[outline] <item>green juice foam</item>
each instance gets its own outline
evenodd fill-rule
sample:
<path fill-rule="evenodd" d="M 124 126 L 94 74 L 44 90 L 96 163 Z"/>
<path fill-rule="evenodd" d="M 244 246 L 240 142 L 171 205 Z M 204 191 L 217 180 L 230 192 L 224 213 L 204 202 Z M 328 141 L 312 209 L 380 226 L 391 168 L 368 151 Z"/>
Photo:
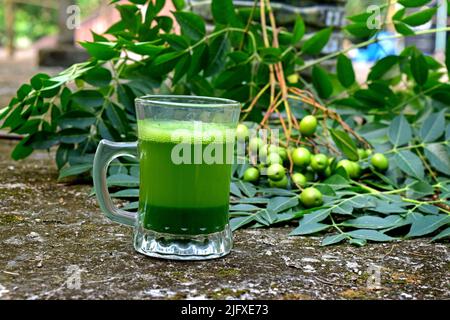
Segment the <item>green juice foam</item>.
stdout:
<path fill-rule="evenodd" d="M 178 143 L 182 142 L 195 143 L 205 143 L 205 144 L 213 142 L 229 143 L 233 143 L 235 138 L 235 128 L 230 125 L 211 123 L 196 121 L 164 121 L 142 120 L 138 120 L 138 137 L 142 140 L 162 142 L 169 142 Z"/>

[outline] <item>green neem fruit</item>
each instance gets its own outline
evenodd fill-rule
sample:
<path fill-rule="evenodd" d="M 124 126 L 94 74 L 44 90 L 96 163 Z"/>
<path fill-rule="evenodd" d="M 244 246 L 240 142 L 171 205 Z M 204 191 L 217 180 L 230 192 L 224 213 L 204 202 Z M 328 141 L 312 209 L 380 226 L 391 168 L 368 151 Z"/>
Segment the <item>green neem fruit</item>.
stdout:
<path fill-rule="evenodd" d="M 314 134 L 316 130 L 317 126 L 317 120 L 315 116 L 309 115 L 307 116 L 306 116 L 301 120 L 299 125 L 300 127 L 300 133 L 305 136 L 310 136 Z"/>
<path fill-rule="evenodd" d="M 277 163 L 279 164 L 283 164 L 283 160 L 279 154 L 277 153 L 270 153 L 267 158 L 267 162 L 269 165 Z"/>
<path fill-rule="evenodd" d="M 246 169 L 243 176 L 243 180 L 249 182 L 254 182 L 258 180 L 260 175 L 258 168 L 252 167 L 247 169 Z"/>
<path fill-rule="evenodd" d="M 345 159 L 344 160 L 340 160 L 337 165 L 337 168 L 342 167 L 344 168 L 350 178 L 355 178 L 359 177 L 361 169 L 360 168 L 359 164 L 353 161 L 352 161 Z"/>
<path fill-rule="evenodd" d="M 309 187 L 309 188 L 304 189 L 300 195 L 300 200 L 304 206 L 309 208 L 314 207 L 320 206 L 323 204 L 323 200 L 322 193 L 317 189 L 313 187 Z"/>
<path fill-rule="evenodd" d="M 281 157 L 283 160 L 284 161 L 288 159 L 287 149 L 283 147 L 278 147 L 278 153 Z"/>
<path fill-rule="evenodd" d="M 373 155 L 371 159 L 371 163 L 374 168 L 379 171 L 386 171 L 389 167 L 389 161 L 386 157 L 386 156 L 380 153 L 377 153 Z"/>
<path fill-rule="evenodd" d="M 242 141 L 248 138 L 249 136 L 249 130 L 247 126 L 243 124 L 239 124 L 237 127 L 236 132 L 236 136 L 238 140 Z"/>
<path fill-rule="evenodd" d="M 328 159 L 326 155 L 322 154 L 317 154 L 313 156 L 312 155 L 310 165 L 313 170 L 317 172 L 323 172 L 328 166 Z"/>
<path fill-rule="evenodd" d="M 352 160 L 353 172 L 353 176 L 350 177 L 355 179 L 360 177 L 361 175 L 362 170 L 360 165 L 358 164 L 360 163 L 354 162 Z"/>
<path fill-rule="evenodd" d="M 250 139 L 249 144 L 249 151 L 256 153 L 259 149 L 261 149 L 264 144 L 262 139 L 258 137 L 254 137 Z"/>
<path fill-rule="evenodd" d="M 360 148 L 358 148 L 357 151 L 359 159 L 363 159 L 367 158 L 367 154 L 365 150 Z"/>
<path fill-rule="evenodd" d="M 309 150 L 305 148 L 301 147 L 294 149 L 291 156 L 292 158 L 293 163 L 297 166 L 301 167 L 305 167 L 309 165 L 311 161 L 311 154 Z"/>
<path fill-rule="evenodd" d="M 270 145 L 268 148 L 268 152 L 269 154 L 274 153 L 278 153 L 281 157 L 284 160 L 282 161 L 287 160 L 288 156 L 287 157 L 287 152 L 286 148 L 274 145 Z"/>
<path fill-rule="evenodd" d="M 294 84 L 298 83 L 299 79 L 299 75 L 296 73 L 292 74 L 287 77 L 288 82 L 292 84 Z"/>
<path fill-rule="evenodd" d="M 278 163 L 273 163 L 275 164 L 271 164 L 267 169 L 267 176 L 268 176 L 270 180 L 277 181 L 281 180 L 285 175 L 286 177 L 286 170 L 282 165 Z"/>
<path fill-rule="evenodd" d="M 303 188 L 307 185 L 307 179 L 303 174 L 299 173 L 294 173 L 291 177 L 293 183 Z"/>
<path fill-rule="evenodd" d="M 365 150 L 366 156 L 366 157 L 370 157 L 368 156 L 372 155 L 372 149 L 367 149 Z"/>
<path fill-rule="evenodd" d="M 280 164 L 278 163 L 274 163 L 269 166 L 267 170 L 267 174 L 269 179 L 274 181 L 278 181 L 284 178 L 286 174 L 286 171 L 284 167 Z"/>
<path fill-rule="evenodd" d="M 270 187 L 277 188 L 286 188 L 288 185 L 288 179 L 286 175 L 280 180 L 276 181 L 269 179 L 269 183 Z"/>

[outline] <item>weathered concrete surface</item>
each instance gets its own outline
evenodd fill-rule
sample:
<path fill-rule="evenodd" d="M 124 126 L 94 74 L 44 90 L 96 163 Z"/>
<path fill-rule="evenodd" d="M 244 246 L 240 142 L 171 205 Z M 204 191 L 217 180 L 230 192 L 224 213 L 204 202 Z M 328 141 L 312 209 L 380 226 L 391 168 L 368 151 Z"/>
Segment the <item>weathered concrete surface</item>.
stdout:
<path fill-rule="evenodd" d="M 449 244 L 432 244 L 427 239 L 385 244 L 373 244 L 360 248 L 344 245 L 321 248 L 319 238 L 294 237 L 288 238 L 289 227 L 260 230 L 240 230 L 235 233 L 235 247 L 231 254 L 223 259 L 205 262 L 171 262 L 145 257 L 134 252 L 131 242 L 131 229 L 110 222 L 102 216 L 94 199 L 87 196 L 91 187 L 87 185 L 67 185 L 57 183 L 55 166 L 47 153 L 39 153 L 24 161 L 14 162 L 9 159 L 12 143 L 0 141 L 0 295 L 2 299 L 70 299 L 74 298 L 145 299 L 225 298 L 244 299 L 264 298 L 273 299 L 380 299 L 384 298 L 403 299 L 450 299 L 448 275 L 450 263 Z M 369 289 L 366 283 L 371 280 L 372 264 L 380 267 L 381 288 Z M 79 288 L 70 276 L 78 267 L 81 271 Z"/>

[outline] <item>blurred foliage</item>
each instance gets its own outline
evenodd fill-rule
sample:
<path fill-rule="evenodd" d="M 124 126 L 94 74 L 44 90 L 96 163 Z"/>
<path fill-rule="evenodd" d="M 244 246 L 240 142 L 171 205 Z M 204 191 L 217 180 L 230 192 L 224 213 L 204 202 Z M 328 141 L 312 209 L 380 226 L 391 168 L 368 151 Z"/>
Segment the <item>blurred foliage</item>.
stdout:
<path fill-rule="evenodd" d="M 15 21 L 14 27 L 15 33 L 15 45 L 19 47 L 28 46 L 29 44 L 42 37 L 51 34 L 55 34 L 57 30 L 58 9 L 57 11 L 58 1 L 54 1 L 55 8 L 42 7 L 32 4 L 18 3 L 14 5 Z M 99 6 L 103 0 L 77 0 L 76 3 L 80 8 L 81 20 L 91 15 Z M 0 46 L 5 45 L 6 41 L 5 11 L 4 0 L 0 0 L 0 29 Z"/>

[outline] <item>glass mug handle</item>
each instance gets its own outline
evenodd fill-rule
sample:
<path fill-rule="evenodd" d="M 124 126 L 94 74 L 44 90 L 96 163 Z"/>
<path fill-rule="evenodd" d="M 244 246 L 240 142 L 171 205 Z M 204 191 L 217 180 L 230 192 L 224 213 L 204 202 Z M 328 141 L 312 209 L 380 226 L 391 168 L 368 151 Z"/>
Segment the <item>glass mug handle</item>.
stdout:
<path fill-rule="evenodd" d="M 113 221 L 122 224 L 130 226 L 134 226 L 137 217 L 137 213 L 123 210 L 116 207 L 113 203 L 108 190 L 107 181 L 107 170 L 111 162 L 118 157 L 125 156 L 137 158 L 137 142 L 112 142 L 104 139 L 100 141 L 95 154 L 93 169 L 93 178 L 94 188 L 100 208 L 106 216 Z"/>

